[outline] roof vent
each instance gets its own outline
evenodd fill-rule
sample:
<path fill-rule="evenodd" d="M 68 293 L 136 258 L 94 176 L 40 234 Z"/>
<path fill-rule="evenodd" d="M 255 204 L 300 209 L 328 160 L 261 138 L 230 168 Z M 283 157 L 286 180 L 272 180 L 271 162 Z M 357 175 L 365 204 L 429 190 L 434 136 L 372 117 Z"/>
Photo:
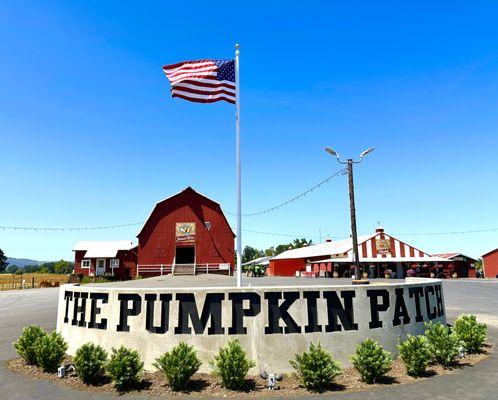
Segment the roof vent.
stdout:
<path fill-rule="evenodd" d="M 382 226 L 378 226 L 375 231 L 375 232 L 380 233 L 384 232 L 384 228 Z"/>
<path fill-rule="evenodd" d="M 327 238 L 326 237 L 325 242 L 332 242 L 332 238 Z"/>

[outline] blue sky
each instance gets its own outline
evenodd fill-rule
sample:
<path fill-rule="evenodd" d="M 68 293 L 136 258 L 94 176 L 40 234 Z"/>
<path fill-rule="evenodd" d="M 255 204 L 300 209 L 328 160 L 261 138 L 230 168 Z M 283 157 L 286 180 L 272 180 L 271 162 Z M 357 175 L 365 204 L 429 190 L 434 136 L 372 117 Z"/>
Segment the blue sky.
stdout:
<path fill-rule="evenodd" d="M 192 58 L 232 58 L 235 42 L 241 43 L 241 86 L 243 166 L 243 208 L 246 213 L 273 206 L 307 189 L 340 167 L 322 148 L 329 145 L 345 156 L 354 156 L 372 145 L 377 150 L 355 169 L 359 233 L 371 233 L 379 220 L 386 231 L 428 252 L 460 251 L 476 257 L 498 246 L 498 232 L 433 236 L 406 236 L 410 233 L 460 231 L 498 227 L 497 199 L 498 89 L 498 3 L 474 1 L 404 2 L 203 2 L 141 2 L 129 1 L 41 2 L 19 1 L 0 4 L 0 128 L 1 168 L 0 225 L 33 226 L 98 226 L 143 221 L 157 202 L 189 185 L 220 202 L 226 211 L 235 211 L 235 155 L 234 106 L 224 103 L 205 105 L 170 99 L 168 82 L 160 66 Z M 298 202 L 269 215 L 244 218 L 244 229 L 302 236 L 346 236 L 350 230 L 346 177 L 341 176 Z M 135 238 L 139 226 L 112 230 L 72 232 L 0 231 L 0 247 L 10 256 L 47 260 L 72 257 L 71 248 L 76 240 Z M 245 232 L 242 243 L 264 248 L 292 238 Z"/>

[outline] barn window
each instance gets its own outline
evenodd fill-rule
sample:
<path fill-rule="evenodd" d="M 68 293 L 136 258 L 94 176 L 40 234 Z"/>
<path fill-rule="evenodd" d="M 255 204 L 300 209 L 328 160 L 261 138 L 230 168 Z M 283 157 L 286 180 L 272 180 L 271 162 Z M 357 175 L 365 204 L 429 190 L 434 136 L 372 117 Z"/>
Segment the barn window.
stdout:
<path fill-rule="evenodd" d="M 119 259 L 111 259 L 110 262 L 110 266 L 112 269 L 120 267 L 119 266 Z"/>
<path fill-rule="evenodd" d="M 207 221 L 205 223 L 206 228 L 208 231 L 211 230 L 212 227 L 211 222 Z"/>
<path fill-rule="evenodd" d="M 82 268 L 90 268 L 91 266 L 91 260 L 87 259 L 83 259 L 85 260 L 82 260 L 81 265 Z"/>

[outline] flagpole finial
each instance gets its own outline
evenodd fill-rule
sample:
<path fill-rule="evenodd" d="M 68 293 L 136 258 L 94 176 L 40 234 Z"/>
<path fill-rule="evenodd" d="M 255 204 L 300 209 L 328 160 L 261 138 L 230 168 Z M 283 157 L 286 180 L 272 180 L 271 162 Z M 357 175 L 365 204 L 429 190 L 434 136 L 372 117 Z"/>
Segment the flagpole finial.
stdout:
<path fill-rule="evenodd" d="M 239 50 L 240 46 L 238 42 L 237 44 L 236 42 L 235 47 L 238 51 Z"/>

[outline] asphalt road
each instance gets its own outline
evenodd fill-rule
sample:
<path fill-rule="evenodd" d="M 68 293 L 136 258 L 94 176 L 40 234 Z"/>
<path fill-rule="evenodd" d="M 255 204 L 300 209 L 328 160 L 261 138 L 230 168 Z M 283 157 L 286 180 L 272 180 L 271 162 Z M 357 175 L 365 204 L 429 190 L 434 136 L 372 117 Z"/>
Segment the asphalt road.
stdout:
<path fill-rule="evenodd" d="M 99 394 L 71 390 L 53 383 L 27 379 L 4 368 L 4 361 L 16 356 L 11 343 L 20 335 L 23 327 L 32 324 L 37 324 L 48 330 L 55 329 L 58 289 L 39 289 L 20 291 L 0 292 L 0 399 L 48 399 L 52 400 L 65 399 L 77 400 L 108 399 L 118 397 L 110 394 Z M 498 391 L 496 383 L 498 367 L 498 354 L 493 354 L 490 358 L 473 367 L 449 375 L 436 377 L 417 383 L 386 387 L 366 392 L 352 393 L 335 393 L 324 398 L 383 400 L 392 399 L 416 400 L 425 398 L 438 399 L 498 399 Z M 488 281 L 456 280 L 458 281 L 444 281 L 444 291 L 447 315 L 450 322 L 461 313 L 472 313 L 478 315 L 479 319 L 487 323 L 489 327 L 489 340 L 498 345 L 498 280 Z M 129 399 L 150 399 L 150 397 L 126 395 Z"/>

